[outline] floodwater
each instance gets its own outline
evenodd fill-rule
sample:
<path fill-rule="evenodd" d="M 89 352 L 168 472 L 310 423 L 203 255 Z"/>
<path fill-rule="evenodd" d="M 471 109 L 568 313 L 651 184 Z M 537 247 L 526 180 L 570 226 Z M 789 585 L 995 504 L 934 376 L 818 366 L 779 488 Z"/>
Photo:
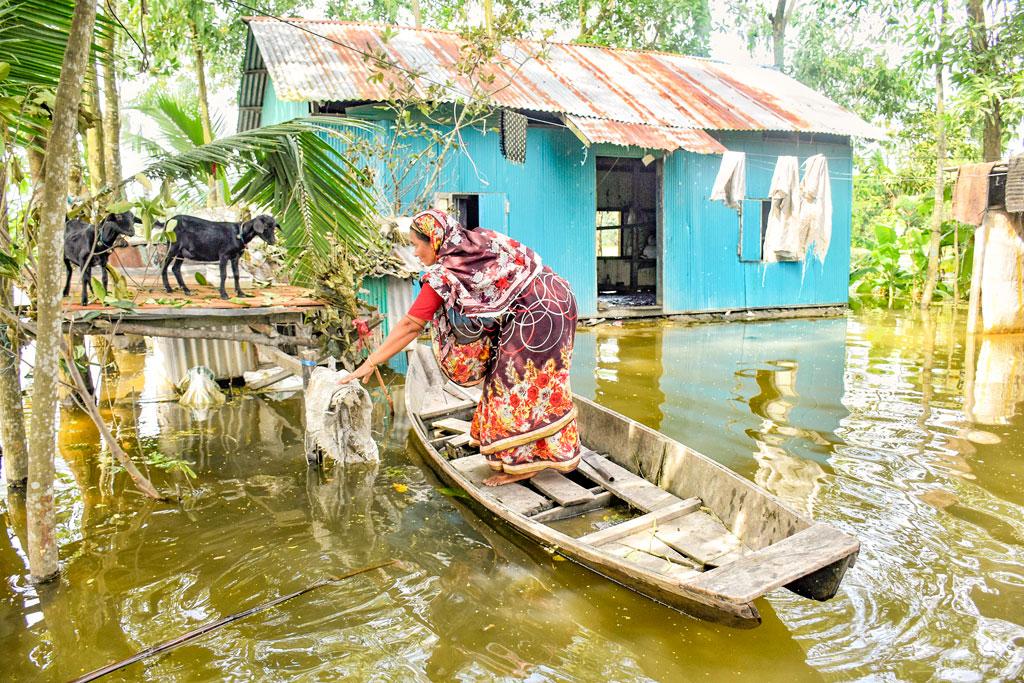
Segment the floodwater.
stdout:
<path fill-rule="evenodd" d="M 1024 341 L 1012 336 L 965 348 L 962 322 L 948 312 L 923 321 L 918 314 L 865 311 L 844 318 L 689 326 L 672 323 L 604 325 L 580 331 L 573 374 L 576 390 L 699 449 L 801 510 L 860 537 L 863 551 L 835 600 L 817 604 L 781 590 L 758 602 L 765 623 L 755 630 L 735 630 L 697 620 L 651 602 L 486 524 L 439 484 L 408 446 L 406 421 L 377 412 L 382 459 L 377 468 L 306 468 L 298 397 L 237 397 L 205 417 L 154 399 L 145 382 L 153 357 L 118 353 L 122 374 L 103 386 L 105 408 L 121 437 L 161 486 L 180 490 L 180 505 L 150 503 L 127 488 L 88 421 L 71 410 L 61 416 L 58 500 L 63 575 L 54 584 L 32 588 L 26 581 L 24 508 L 17 496 L 0 497 L 0 670 L 3 680 L 66 680 L 207 623 L 360 566 L 394 558 L 395 565 L 323 587 L 111 675 L 108 680 L 524 680 L 539 681 L 840 680 L 1021 680 L 1024 664 Z M 186 460 L 198 477 L 158 469 L 161 458 Z"/>

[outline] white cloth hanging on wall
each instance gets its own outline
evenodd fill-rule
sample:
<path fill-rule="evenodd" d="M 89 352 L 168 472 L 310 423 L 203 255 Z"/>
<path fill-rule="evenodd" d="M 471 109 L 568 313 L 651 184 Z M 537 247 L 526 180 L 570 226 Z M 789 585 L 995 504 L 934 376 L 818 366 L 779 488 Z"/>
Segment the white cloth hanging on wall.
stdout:
<path fill-rule="evenodd" d="M 723 155 L 722 161 L 709 199 L 723 201 L 727 207 L 738 210 L 745 195 L 745 153 L 741 152 L 726 151 Z"/>
<path fill-rule="evenodd" d="M 799 213 L 802 248 L 800 253 L 802 261 L 807 247 L 813 243 L 815 257 L 820 262 L 824 262 L 830 244 L 832 224 L 832 206 L 830 181 L 827 158 L 822 154 L 811 156 L 805 163 L 805 171 L 800 190 L 801 202 Z"/>
<path fill-rule="evenodd" d="M 801 244 L 799 216 L 800 199 L 799 164 L 796 156 L 780 156 L 776 164 L 770 186 L 769 195 L 771 202 L 762 252 L 762 261 L 769 262 L 801 260 L 804 256 L 806 245 Z"/>

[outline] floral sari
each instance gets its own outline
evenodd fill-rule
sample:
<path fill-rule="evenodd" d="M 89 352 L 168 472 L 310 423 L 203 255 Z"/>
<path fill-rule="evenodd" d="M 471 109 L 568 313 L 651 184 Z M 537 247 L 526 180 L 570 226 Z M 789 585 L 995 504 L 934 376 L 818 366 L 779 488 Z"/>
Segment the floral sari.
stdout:
<path fill-rule="evenodd" d="M 569 376 L 577 317 L 576 300 L 567 282 L 543 264 L 537 253 L 504 235 L 483 229 L 466 230 L 444 212 L 430 210 L 415 216 L 412 227 L 430 238 L 438 258 L 421 279 L 441 297 L 443 304 L 432 317 L 433 347 L 443 372 L 454 381 L 465 386 L 482 383 L 482 397 L 472 421 L 471 438 L 478 442 L 492 469 L 511 474 L 533 473 L 548 468 L 566 472 L 578 466 L 580 446 Z"/>

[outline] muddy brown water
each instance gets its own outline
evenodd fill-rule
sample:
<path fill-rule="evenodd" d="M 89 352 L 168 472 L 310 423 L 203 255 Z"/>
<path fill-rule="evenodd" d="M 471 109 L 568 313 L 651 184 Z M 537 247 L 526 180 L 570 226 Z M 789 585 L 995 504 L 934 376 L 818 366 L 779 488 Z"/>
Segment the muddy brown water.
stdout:
<path fill-rule="evenodd" d="M 106 680 L 522 680 L 540 681 L 837 680 L 1020 680 L 1024 670 L 1024 342 L 1012 336 L 965 348 L 962 322 L 945 313 L 926 321 L 911 313 L 864 312 L 833 319 L 685 326 L 668 322 L 600 326 L 579 332 L 573 372 L 575 390 L 705 452 L 809 515 L 857 535 L 864 548 L 835 600 L 816 604 L 781 590 L 758 602 L 765 623 L 754 631 L 733 630 L 676 613 L 490 526 L 441 486 L 407 444 L 407 421 L 376 415 L 382 459 L 378 467 L 307 469 L 303 456 L 299 397 L 237 397 L 205 417 L 154 399 L 152 356 L 118 353 L 123 372 L 102 387 L 118 435 L 139 459 L 182 458 L 198 473 L 196 480 L 148 466 L 158 484 L 181 491 L 181 505 L 152 504 L 126 488 L 89 421 L 72 410 L 62 414 L 57 489 L 63 574 L 56 583 L 35 588 L 26 582 L 24 508 L 18 497 L 0 495 L 0 670 L 3 680 L 66 680 L 211 621 L 353 568 L 389 558 L 400 563 L 308 594 L 207 635 L 185 646 L 112 675 Z"/>

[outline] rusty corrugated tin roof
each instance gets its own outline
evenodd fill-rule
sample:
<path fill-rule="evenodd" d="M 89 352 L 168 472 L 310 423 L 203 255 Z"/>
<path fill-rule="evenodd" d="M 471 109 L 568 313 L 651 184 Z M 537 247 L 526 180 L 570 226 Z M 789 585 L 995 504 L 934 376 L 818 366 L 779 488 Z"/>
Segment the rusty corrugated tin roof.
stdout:
<path fill-rule="evenodd" d="M 592 46 L 515 41 L 501 48 L 505 61 L 491 66 L 496 77 L 487 98 L 496 106 L 562 114 L 584 121 L 582 127 L 611 142 L 663 149 L 685 148 L 712 154 L 706 135 L 698 135 L 695 129 L 810 132 L 876 138 L 883 133 L 812 89 L 773 69 L 724 63 L 669 53 L 612 49 Z M 472 92 L 465 79 L 453 72 L 464 39 L 452 32 L 326 20 L 249 18 L 249 26 L 280 99 L 287 101 L 382 101 L 395 98 L 394 87 L 410 82 L 408 73 L 391 69 L 380 82 L 370 78 L 380 68 L 359 53 L 384 54 L 389 62 L 420 74 L 414 86 L 417 94 L 424 97 L 433 84 L 448 84 L 440 100 L 464 101 Z M 690 136 L 667 130 L 690 129 Z"/>
<path fill-rule="evenodd" d="M 632 123 L 625 123 L 604 119 L 581 117 L 565 114 L 564 119 L 575 134 L 588 143 L 611 143 L 621 145 L 671 151 L 682 149 L 705 154 L 721 154 L 727 151 L 722 144 L 702 129 L 690 129 Z"/>

